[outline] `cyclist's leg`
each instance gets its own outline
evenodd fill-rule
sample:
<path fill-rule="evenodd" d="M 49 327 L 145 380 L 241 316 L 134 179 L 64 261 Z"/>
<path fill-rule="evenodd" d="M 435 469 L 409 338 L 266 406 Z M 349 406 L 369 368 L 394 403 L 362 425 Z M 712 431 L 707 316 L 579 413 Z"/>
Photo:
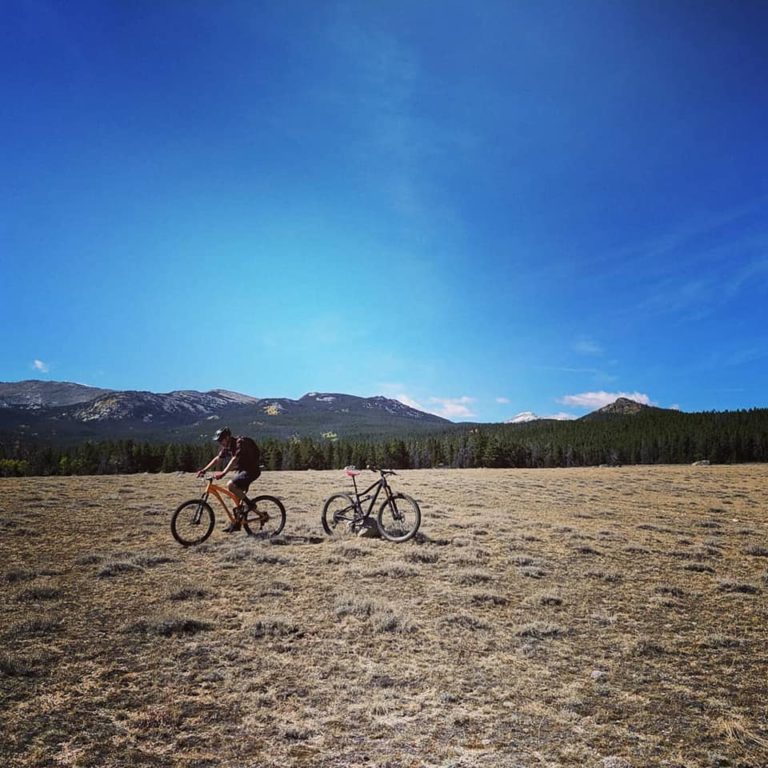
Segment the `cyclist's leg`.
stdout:
<path fill-rule="evenodd" d="M 227 488 L 246 506 L 250 506 L 250 500 L 248 499 L 247 492 L 253 479 L 251 475 L 245 471 L 240 471 L 227 483 Z"/>
<path fill-rule="evenodd" d="M 245 512 L 250 504 L 249 500 L 246 493 L 250 484 L 250 479 L 247 472 L 240 471 L 227 484 L 227 488 L 232 492 L 239 501 L 238 509 L 235 510 L 236 518 L 234 522 L 225 527 L 225 531 L 230 533 L 241 530 L 242 522 L 245 517 Z"/>

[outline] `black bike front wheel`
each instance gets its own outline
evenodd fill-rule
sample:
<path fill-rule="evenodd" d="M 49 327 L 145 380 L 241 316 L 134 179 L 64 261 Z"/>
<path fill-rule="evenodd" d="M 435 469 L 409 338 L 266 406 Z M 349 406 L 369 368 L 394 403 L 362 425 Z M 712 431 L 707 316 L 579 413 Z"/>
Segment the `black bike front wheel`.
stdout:
<path fill-rule="evenodd" d="M 395 542 L 403 542 L 412 538 L 418 530 L 421 522 L 421 513 L 417 502 L 411 497 L 402 493 L 396 493 L 384 502 L 378 511 L 377 522 L 381 535 L 388 540 Z"/>
<path fill-rule="evenodd" d="M 321 519 L 324 531 L 329 535 L 346 535 L 354 532 L 354 528 L 358 521 L 355 502 L 349 494 L 343 493 L 337 493 L 328 498 L 323 507 Z"/>
<path fill-rule="evenodd" d="M 244 528 L 250 535 L 268 538 L 280 535 L 286 523 L 286 511 L 282 502 L 274 496 L 263 495 L 251 499 L 252 507 L 247 511 L 244 523 Z"/>
<path fill-rule="evenodd" d="M 190 546 L 202 543 L 210 536 L 214 526 L 214 512 L 210 505 L 202 499 L 194 499 L 182 503 L 174 512 L 171 521 L 171 531 L 175 539 L 184 546 Z"/>

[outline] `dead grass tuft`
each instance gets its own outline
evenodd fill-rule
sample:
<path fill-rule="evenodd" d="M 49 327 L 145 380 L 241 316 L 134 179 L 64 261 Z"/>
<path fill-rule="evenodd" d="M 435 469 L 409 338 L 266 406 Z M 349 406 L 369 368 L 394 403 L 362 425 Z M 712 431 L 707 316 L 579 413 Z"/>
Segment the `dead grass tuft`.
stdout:
<path fill-rule="evenodd" d="M 721 579 L 718 583 L 717 588 L 719 592 L 734 594 L 746 594 L 751 595 L 758 594 L 760 591 L 756 585 L 731 579 Z"/>
<path fill-rule="evenodd" d="M 418 626 L 413 620 L 394 609 L 382 601 L 378 600 L 360 597 L 343 597 L 337 601 L 335 608 L 336 615 L 341 618 L 349 616 L 368 621 L 375 632 L 397 632 L 408 633 L 416 631 Z"/>
<path fill-rule="evenodd" d="M 112 578 L 119 575 L 138 572 L 143 570 L 141 566 L 135 563 L 126 561 L 112 561 L 104 564 L 104 566 L 98 571 L 97 576 L 100 578 Z"/>
<path fill-rule="evenodd" d="M 630 645 L 630 651 L 632 655 L 644 657 L 653 657 L 666 655 L 669 652 L 666 646 L 660 641 L 654 638 L 648 637 L 639 637 Z"/>
<path fill-rule="evenodd" d="M 446 630 L 452 630 L 456 629 L 472 631 L 491 631 L 491 625 L 486 621 L 470 614 L 464 613 L 455 613 L 444 617 L 440 622 L 440 626 Z"/>
<path fill-rule="evenodd" d="M 249 627 L 249 634 L 256 639 L 265 638 L 276 638 L 299 637 L 303 635 L 303 630 L 296 622 L 289 618 L 282 616 L 266 616 L 258 619 Z"/>
<path fill-rule="evenodd" d="M 768 739 L 764 738 L 756 733 L 754 726 L 743 716 L 738 714 L 730 714 L 716 719 L 713 724 L 713 729 L 716 735 L 730 742 L 736 742 L 740 744 L 747 744 L 752 743 L 756 744 L 762 748 L 768 750 Z"/>
<path fill-rule="evenodd" d="M 18 602 L 36 602 L 59 599 L 62 595 L 61 589 L 44 586 L 38 586 L 26 589 L 19 593 L 16 598 Z"/>
<path fill-rule="evenodd" d="M 744 645 L 744 639 L 735 637 L 720 633 L 714 633 L 710 635 L 703 637 L 701 641 L 702 646 L 711 649 L 729 649 L 739 648 Z"/>
<path fill-rule="evenodd" d="M 340 617 L 348 616 L 365 617 L 369 617 L 375 613 L 380 612 L 386 609 L 384 605 L 378 601 L 372 599 L 359 597 L 344 597 L 337 601 L 335 608 L 336 615 Z"/>
<path fill-rule="evenodd" d="M 533 603 L 544 606 L 563 606 L 564 601 L 561 595 L 556 592 L 550 591 L 545 591 L 532 596 L 530 599 Z"/>
<path fill-rule="evenodd" d="M 476 605 L 497 606 L 503 606 L 508 604 L 509 602 L 508 598 L 497 593 L 485 592 L 479 592 L 481 593 L 476 593 L 471 596 L 471 602 Z"/>
<path fill-rule="evenodd" d="M 0 675 L 7 677 L 35 677 L 38 673 L 37 666 L 29 656 L 23 657 L 16 656 L 4 651 L 0 651 Z"/>
<path fill-rule="evenodd" d="M 622 581 L 623 575 L 620 573 L 613 571 L 595 570 L 591 570 L 586 573 L 587 577 L 600 580 L 606 583 L 615 584 Z"/>
<path fill-rule="evenodd" d="M 5 633 L 5 638 L 11 641 L 32 637 L 45 637 L 59 633 L 62 629 L 64 625 L 63 620 L 57 617 L 34 617 L 18 624 L 12 625 Z"/>
<path fill-rule="evenodd" d="M 471 586 L 488 583 L 493 580 L 493 574 L 487 571 L 481 570 L 466 570 L 468 571 L 459 572 L 456 577 L 458 583 L 465 586 Z"/>
<path fill-rule="evenodd" d="M 582 555 L 601 556 L 602 554 L 601 552 L 591 547 L 587 546 L 579 546 L 574 549 L 575 552 Z"/>
<path fill-rule="evenodd" d="M 365 571 L 363 575 L 374 578 L 405 579 L 416 577 L 420 574 L 417 569 L 397 563 L 385 564 L 384 566 Z"/>
<path fill-rule="evenodd" d="M 715 574 L 715 569 L 711 566 L 700 563 L 691 563 L 683 566 L 684 570 L 700 573 Z"/>
<path fill-rule="evenodd" d="M 523 576 L 529 578 L 535 579 L 539 579 L 543 578 L 547 575 L 547 571 L 541 567 L 535 566 L 527 566 L 519 569 L 519 573 Z"/>
<path fill-rule="evenodd" d="M 534 621 L 520 625 L 514 629 L 513 633 L 518 637 L 538 639 L 545 639 L 561 637 L 565 631 L 558 625 L 550 622 L 542 621 Z"/>
<path fill-rule="evenodd" d="M 425 550 L 421 550 L 417 550 L 406 552 L 404 559 L 408 562 L 422 564 L 433 564 L 438 562 L 439 558 L 439 554 L 436 552 Z"/>
<path fill-rule="evenodd" d="M 745 554 L 752 556 L 759 557 L 768 557 L 768 547 L 765 547 L 757 545 L 750 545 L 744 550 Z"/>
<path fill-rule="evenodd" d="M 172 593 L 169 597 L 170 600 L 175 601 L 181 601 L 202 599 L 208 596 L 208 593 L 204 589 L 196 587 L 186 587 Z"/>
<path fill-rule="evenodd" d="M 15 570 L 7 571 L 5 575 L 5 581 L 10 584 L 15 584 L 21 582 L 32 580 L 37 576 L 33 571 L 22 569 L 17 569 Z"/>
<path fill-rule="evenodd" d="M 126 633 L 158 635 L 164 637 L 195 635 L 213 628 L 210 623 L 193 618 L 173 616 L 161 616 L 153 618 L 142 619 L 129 625 L 125 630 Z"/>

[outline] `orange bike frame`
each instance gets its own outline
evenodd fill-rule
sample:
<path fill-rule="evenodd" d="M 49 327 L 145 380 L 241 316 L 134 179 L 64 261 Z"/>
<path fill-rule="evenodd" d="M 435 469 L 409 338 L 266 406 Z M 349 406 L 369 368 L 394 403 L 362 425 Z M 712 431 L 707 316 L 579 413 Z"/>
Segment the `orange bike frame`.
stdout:
<path fill-rule="evenodd" d="M 208 485 L 203 495 L 203 500 L 208 501 L 209 495 L 212 494 L 216 497 L 224 509 L 230 521 L 234 523 L 236 519 L 227 506 L 225 500 L 222 496 L 223 495 L 229 498 L 233 501 L 236 507 L 241 503 L 239 498 L 227 488 L 215 484 L 212 478 L 207 479 Z"/>

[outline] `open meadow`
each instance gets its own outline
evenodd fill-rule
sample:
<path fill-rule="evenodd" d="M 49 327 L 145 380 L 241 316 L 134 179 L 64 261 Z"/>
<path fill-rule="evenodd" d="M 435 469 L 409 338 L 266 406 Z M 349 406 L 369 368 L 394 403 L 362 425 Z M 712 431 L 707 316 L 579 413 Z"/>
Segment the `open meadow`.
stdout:
<path fill-rule="evenodd" d="M 181 768 L 318 766 L 531 768 L 535 766 L 765 768 L 768 758 L 768 465 L 526 470 L 428 470 L 399 472 L 392 486 L 418 499 L 424 519 L 417 539 L 400 545 L 376 539 L 330 539 L 323 534 L 319 518 L 324 497 L 351 484 L 341 471 L 264 473 L 251 490 L 282 497 L 289 514 L 284 534 L 274 543 L 223 532 L 220 514 L 212 537 L 198 548 L 181 548 L 170 535 L 170 515 L 180 502 L 198 495 L 201 485 L 191 474 L 0 479 L 0 765 L 12 768 L 39 766 L 177 766 Z"/>

